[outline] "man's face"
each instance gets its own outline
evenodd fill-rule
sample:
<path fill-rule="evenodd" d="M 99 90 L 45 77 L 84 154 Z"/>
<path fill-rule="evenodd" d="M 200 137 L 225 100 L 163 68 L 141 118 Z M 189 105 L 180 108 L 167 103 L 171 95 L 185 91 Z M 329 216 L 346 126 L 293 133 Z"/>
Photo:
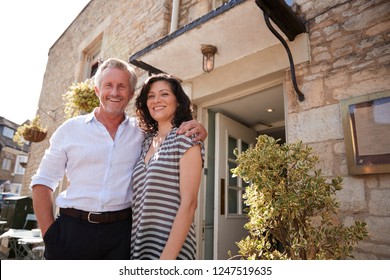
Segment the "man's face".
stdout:
<path fill-rule="evenodd" d="M 123 115 L 124 112 L 127 106 L 134 94 L 131 90 L 130 81 L 130 75 L 128 72 L 114 68 L 106 68 L 102 73 L 102 77 L 100 87 L 95 87 L 95 91 L 100 101 L 100 107 L 103 111 L 112 115 Z"/>

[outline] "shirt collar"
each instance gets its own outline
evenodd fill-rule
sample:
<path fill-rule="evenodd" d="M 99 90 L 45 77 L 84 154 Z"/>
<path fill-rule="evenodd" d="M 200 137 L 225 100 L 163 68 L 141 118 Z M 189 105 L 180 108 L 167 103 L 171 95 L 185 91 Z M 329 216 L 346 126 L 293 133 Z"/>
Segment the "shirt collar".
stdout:
<path fill-rule="evenodd" d="M 96 120 L 95 114 L 94 114 L 97 109 L 96 107 L 92 112 L 86 115 L 85 119 L 85 123 L 87 123 L 92 122 L 95 118 Z M 129 122 L 129 117 L 125 112 L 124 115 L 125 113 L 125 118 L 123 122 L 121 123 L 125 123 Z"/>
<path fill-rule="evenodd" d="M 95 117 L 94 112 L 96 109 L 96 107 L 92 112 L 86 115 L 85 119 L 85 123 L 88 123 L 92 121 Z"/>

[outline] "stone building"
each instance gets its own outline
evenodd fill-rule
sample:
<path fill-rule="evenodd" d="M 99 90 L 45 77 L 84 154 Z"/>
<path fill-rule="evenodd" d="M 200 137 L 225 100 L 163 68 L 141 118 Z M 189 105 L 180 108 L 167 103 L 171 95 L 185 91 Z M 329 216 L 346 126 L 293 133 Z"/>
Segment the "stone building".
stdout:
<path fill-rule="evenodd" d="M 228 170 L 234 165 L 227 151 L 236 146 L 243 149 L 252 143 L 259 134 L 268 134 L 292 143 L 299 140 L 313 147 L 320 158 L 320 166 L 326 177 L 343 176 L 343 190 L 336 196 L 340 202 L 340 220 L 347 225 L 356 220 L 366 221 L 370 237 L 359 244 L 354 253 L 357 259 L 390 259 L 390 196 L 389 141 L 379 141 L 389 135 L 388 97 L 390 93 L 390 1 L 383 0 L 295 0 L 287 10 L 271 19 L 276 21 L 292 11 L 289 17 L 297 17 L 302 24 L 290 38 L 286 33 L 296 27 L 287 25 L 286 30 L 274 23 L 275 30 L 284 38 L 292 55 L 295 71 L 291 68 L 285 47 L 267 25 L 260 2 L 273 2 L 282 7 L 281 1 L 232 0 L 228 1 L 208 0 L 107 1 L 92 0 L 51 47 L 40 98 L 38 112 L 50 135 L 64 120 L 62 95 L 73 82 L 84 80 L 90 76 L 99 58 L 117 57 L 131 62 L 136 68 L 140 78 L 139 86 L 150 72 L 162 71 L 179 76 L 197 109 L 197 118 L 207 127 L 209 134 L 205 144 L 207 153 L 196 218 L 199 259 L 225 259 L 229 250 L 236 250 L 234 243 L 246 233 L 240 230 L 245 220 L 241 202 L 242 182 L 232 180 Z M 379 98 L 385 121 L 381 129 L 373 131 L 373 127 L 363 127 L 355 120 L 353 129 L 360 135 L 350 134 L 348 106 L 354 108 L 356 118 Z M 29 194 L 28 186 L 48 144 L 49 137 L 42 142 L 31 144 L 23 192 Z M 201 45 L 212 45 L 217 48 L 214 69 L 206 73 L 202 68 Z M 360 144 L 378 139 L 360 150 L 362 162 L 379 156 L 380 160 L 370 165 L 355 161 L 356 147 L 356 138 Z M 129 115 L 134 111 L 131 103 L 128 109 Z M 300 100 L 298 92 L 304 93 L 304 100 Z M 264 112 L 268 108 L 273 109 L 273 113 Z M 65 179 L 58 189 L 66 185 Z M 355 104 L 364 104 L 363 109 Z M 293 81 L 294 76 L 297 82 L 295 87 Z"/>
<path fill-rule="evenodd" d="M 22 186 L 25 170 L 25 165 L 27 161 L 27 157 L 30 145 L 30 143 L 20 146 L 13 141 L 13 136 L 19 125 L 5 118 L 0 116 L 0 161 L 1 165 L 0 172 L 0 192 L 10 192 L 19 195 L 22 191 Z"/>

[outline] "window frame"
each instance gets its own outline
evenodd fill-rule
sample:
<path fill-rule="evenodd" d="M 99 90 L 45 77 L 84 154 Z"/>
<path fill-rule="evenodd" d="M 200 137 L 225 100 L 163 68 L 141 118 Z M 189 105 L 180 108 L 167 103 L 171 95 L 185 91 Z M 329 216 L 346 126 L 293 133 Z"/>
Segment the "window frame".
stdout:
<path fill-rule="evenodd" d="M 26 170 L 20 163 L 23 162 L 27 162 L 27 156 L 23 155 L 17 155 L 14 168 L 14 174 L 20 175 L 24 175 Z"/>
<path fill-rule="evenodd" d="M 8 158 L 3 158 L 2 165 L 2 170 L 10 171 L 11 170 L 12 160 Z"/>

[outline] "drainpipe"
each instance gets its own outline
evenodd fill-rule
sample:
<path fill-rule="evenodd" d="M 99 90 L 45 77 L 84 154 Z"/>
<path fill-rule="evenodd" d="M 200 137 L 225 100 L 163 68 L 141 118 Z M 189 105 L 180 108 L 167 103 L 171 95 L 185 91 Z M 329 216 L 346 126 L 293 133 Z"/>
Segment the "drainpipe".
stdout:
<path fill-rule="evenodd" d="M 173 0 L 172 7 L 171 25 L 170 28 L 170 34 L 177 30 L 178 26 L 179 18 L 179 12 L 180 0 Z"/>

